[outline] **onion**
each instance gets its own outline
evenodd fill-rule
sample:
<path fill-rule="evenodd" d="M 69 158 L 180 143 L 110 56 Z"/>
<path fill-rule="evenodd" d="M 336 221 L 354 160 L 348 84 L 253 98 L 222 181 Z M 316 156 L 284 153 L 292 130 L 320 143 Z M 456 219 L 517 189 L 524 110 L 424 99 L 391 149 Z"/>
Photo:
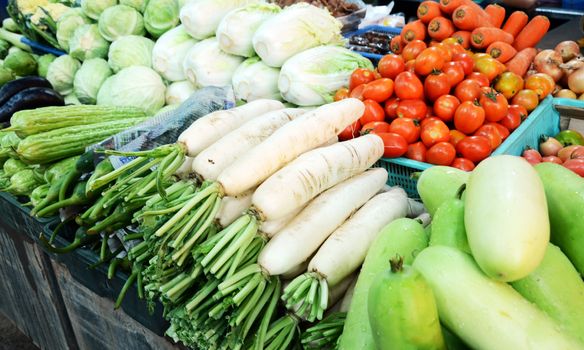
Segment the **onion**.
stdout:
<path fill-rule="evenodd" d="M 565 147 L 560 150 L 557 155 L 561 160 L 565 162 L 566 160 L 571 158 L 572 153 L 579 148 L 584 147 L 584 146 L 575 145 L 571 145 L 566 147 Z"/>
<path fill-rule="evenodd" d="M 580 50 L 579 46 L 576 42 L 572 41 L 562 41 L 564 42 L 561 42 L 555 47 L 555 51 L 560 54 L 561 57 L 564 63 L 572 59 L 580 54 Z"/>
<path fill-rule="evenodd" d="M 555 82 L 559 81 L 563 75 L 563 71 L 559 66 L 563 63 L 561 55 L 557 52 L 553 50 L 548 49 L 544 50 L 537 54 L 534 60 L 534 64 L 535 68 L 538 72 L 547 74 L 553 78 Z"/>
<path fill-rule="evenodd" d="M 580 95 L 578 99 L 579 100 L 583 100 L 584 102 L 584 93 Z"/>
<path fill-rule="evenodd" d="M 569 75 L 575 71 L 583 67 L 584 67 L 584 57 L 580 56 L 573 59 L 566 63 L 560 65 L 560 67 L 564 72 L 565 74 Z"/>
<path fill-rule="evenodd" d="M 563 147 L 561 143 L 556 139 L 552 137 L 543 136 L 541 141 L 539 145 L 540 151 L 542 156 L 556 156 L 558 153 Z"/>
<path fill-rule="evenodd" d="M 568 89 L 562 89 L 555 94 L 554 97 L 559 98 L 565 98 L 576 99 L 577 97 L 577 95 L 572 91 Z"/>
<path fill-rule="evenodd" d="M 568 86 L 571 90 L 577 94 L 581 94 L 584 93 L 584 67 L 579 69 L 570 75 L 568 79 Z"/>

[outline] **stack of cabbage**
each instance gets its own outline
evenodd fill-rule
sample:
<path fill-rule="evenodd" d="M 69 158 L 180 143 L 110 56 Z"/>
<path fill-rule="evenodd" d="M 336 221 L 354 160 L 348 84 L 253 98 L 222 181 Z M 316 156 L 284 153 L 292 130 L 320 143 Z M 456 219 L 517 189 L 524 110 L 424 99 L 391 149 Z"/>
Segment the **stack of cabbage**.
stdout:
<path fill-rule="evenodd" d="M 47 77 L 58 91 L 76 103 L 142 107 L 150 113 L 155 113 L 164 106 L 182 102 L 197 88 L 208 86 L 223 86 L 232 84 L 237 98 L 246 102 L 261 98 L 283 99 L 294 104 L 305 106 L 320 105 L 331 101 L 335 91 L 346 83 L 351 72 L 358 67 L 371 68 L 371 63 L 366 59 L 342 47 L 341 24 L 325 10 L 303 3 L 291 6 L 283 10 L 262 0 L 193 0 L 183 5 L 179 0 L 118 0 L 86 0 L 82 0 L 80 8 L 69 9 L 57 22 L 57 37 L 59 44 L 69 54 L 57 58 L 49 67 Z"/>

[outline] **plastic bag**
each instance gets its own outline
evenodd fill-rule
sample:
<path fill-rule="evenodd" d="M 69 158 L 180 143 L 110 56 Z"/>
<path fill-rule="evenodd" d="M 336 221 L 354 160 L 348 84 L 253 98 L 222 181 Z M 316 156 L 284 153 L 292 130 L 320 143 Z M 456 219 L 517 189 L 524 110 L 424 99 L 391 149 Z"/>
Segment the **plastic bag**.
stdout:
<path fill-rule="evenodd" d="M 162 145 L 176 143 L 178 136 L 196 120 L 214 111 L 235 107 L 235 99 L 232 87 L 207 87 L 196 91 L 186 100 L 176 108 L 169 110 L 162 110 L 152 118 L 132 128 L 117 134 L 97 144 L 91 146 L 86 150 L 95 149 L 103 149 L 127 152 L 149 150 Z M 118 168 L 133 159 L 133 157 L 126 157 L 110 156 L 110 160 L 114 168 Z"/>

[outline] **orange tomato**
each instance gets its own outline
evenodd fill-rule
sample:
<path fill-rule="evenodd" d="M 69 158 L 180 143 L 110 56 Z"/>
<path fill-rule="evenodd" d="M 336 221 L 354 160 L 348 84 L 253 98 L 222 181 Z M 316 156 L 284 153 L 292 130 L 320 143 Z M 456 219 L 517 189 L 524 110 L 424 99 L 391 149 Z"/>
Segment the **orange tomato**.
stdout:
<path fill-rule="evenodd" d="M 548 96 L 553 90 L 555 86 L 555 82 L 548 75 L 541 73 L 536 73 L 526 78 L 525 83 L 525 88 L 536 92 L 538 96 L 539 100 L 541 100 Z"/>
<path fill-rule="evenodd" d="M 539 102 L 539 98 L 536 92 L 532 90 L 527 89 L 523 89 L 518 92 L 512 99 L 512 104 L 517 105 L 523 106 L 529 113 L 536 108 Z"/>
<path fill-rule="evenodd" d="M 349 92 L 348 88 L 343 88 L 345 87 L 338 89 L 334 96 L 334 101 L 339 101 L 343 99 L 345 99 L 349 97 Z"/>

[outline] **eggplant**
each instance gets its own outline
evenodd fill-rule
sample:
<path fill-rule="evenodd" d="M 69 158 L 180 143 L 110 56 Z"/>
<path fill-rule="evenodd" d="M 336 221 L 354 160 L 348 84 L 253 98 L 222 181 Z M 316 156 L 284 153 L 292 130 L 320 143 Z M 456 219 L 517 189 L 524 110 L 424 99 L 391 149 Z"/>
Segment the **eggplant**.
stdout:
<path fill-rule="evenodd" d="M 64 99 L 60 94 L 50 88 L 42 87 L 32 87 L 21 91 L 11 97 L 7 102 L 0 106 L 0 122 L 8 122 L 14 113 L 21 110 L 32 109 L 49 106 L 64 106 Z"/>
<path fill-rule="evenodd" d="M 36 76 L 31 76 L 18 79 L 5 84 L 0 90 L 0 105 L 4 105 L 11 97 L 24 90 L 29 88 L 38 87 L 52 88 L 52 86 L 48 80 L 44 78 Z"/>

